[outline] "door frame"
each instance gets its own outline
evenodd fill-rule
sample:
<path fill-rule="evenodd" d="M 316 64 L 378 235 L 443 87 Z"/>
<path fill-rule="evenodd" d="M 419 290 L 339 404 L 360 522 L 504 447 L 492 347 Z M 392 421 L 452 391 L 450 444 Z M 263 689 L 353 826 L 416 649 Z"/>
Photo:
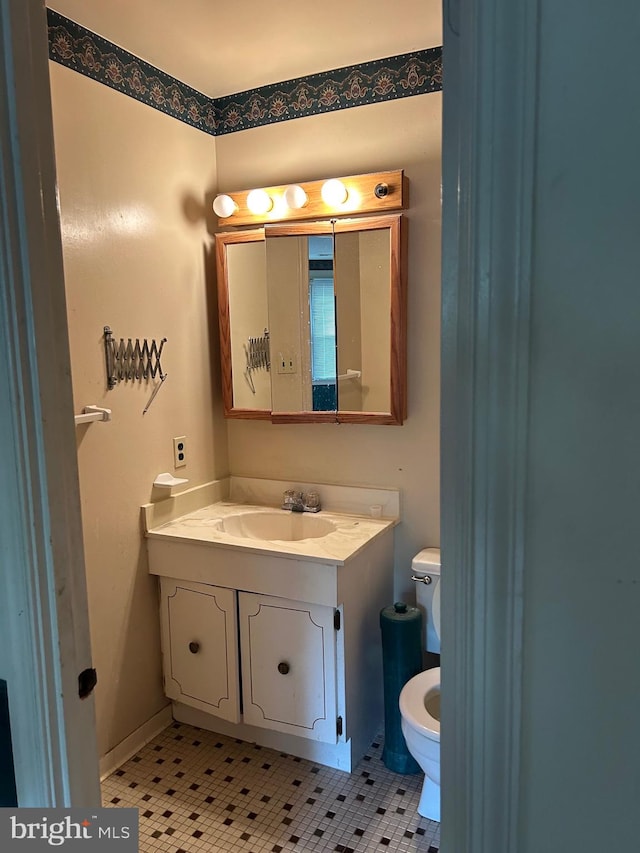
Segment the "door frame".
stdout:
<path fill-rule="evenodd" d="M 442 849 L 448 853 L 517 850 L 520 750 L 522 615 L 524 564 L 523 516 L 525 505 L 529 356 L 529 298 L 537 47 L 537 2 L 490 0 L 445 0 L 442 414 L 442 529 L 443 591 L 442 707 L 445 720 L 442 738 Z M 40 0 L 0 0 L 0 342 L 0 354 L 8 368 L 1 373 L 0 438 L 5 449 L 0 519 L 0 561 L 0 602 L 3 677 L 8 677 L 19 803 L 34 806 L 99 804 L 99 787 L 93 699 L 78 700 L 77 673 L 91 665 L 61 248 L 56 197 L 45 10 Z"/>
<path fill-rule="evenodd" d="M 529 347 L 538 47 L 538 1 L 530 0 L 444 0 L 442 400 L 441 433 L 442 591 L 442 848 L 443 853 L 517 853 L 521 776 L 522 662 L 526 489 L 530 356 Z"/>
<path fill-rule="evenodd" d="M 78 673 L 91 667 L 91 658 L 66 308 L 57 195 L 49 74 L 46 11 L 41 0 L 0 0 L 0 364 L 0 441 L 3 448 L 0 511 L 0 675 L 7 680 L 18 806 L 100 806 L 99 772 L 93 697 L 79 699 Z"/>

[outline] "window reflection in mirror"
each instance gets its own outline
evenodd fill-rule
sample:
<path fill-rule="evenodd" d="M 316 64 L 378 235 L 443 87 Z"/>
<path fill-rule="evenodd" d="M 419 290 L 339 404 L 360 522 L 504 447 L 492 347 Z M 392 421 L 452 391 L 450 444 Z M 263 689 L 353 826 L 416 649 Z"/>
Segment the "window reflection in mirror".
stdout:
<path fill-rule="evenodd" d="M 313 235 L 308 238 L 308 290 L 310 325 L 309 331 L 311 356 L 312 411 L 335 411 L 337 407 L 337 385 L 336 316 L 334 290 L 333 236 L 329 235 Z"/>

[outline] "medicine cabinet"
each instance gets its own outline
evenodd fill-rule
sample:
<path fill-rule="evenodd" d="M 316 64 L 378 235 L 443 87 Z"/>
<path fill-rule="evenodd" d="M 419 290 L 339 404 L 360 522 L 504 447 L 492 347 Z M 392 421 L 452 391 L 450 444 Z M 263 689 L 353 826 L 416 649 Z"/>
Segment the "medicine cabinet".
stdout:
<path fill-rule="evenodd" d="M 225 417 L 263 419 L 278 423 L 340 422 L 345 423 L 401 424 L 406 416 L 406 275 L 407 221 L 403 214 L 387 214 L 379 216 L 272 224 L 259 228 L 215 234 L 223 398 Z"/>

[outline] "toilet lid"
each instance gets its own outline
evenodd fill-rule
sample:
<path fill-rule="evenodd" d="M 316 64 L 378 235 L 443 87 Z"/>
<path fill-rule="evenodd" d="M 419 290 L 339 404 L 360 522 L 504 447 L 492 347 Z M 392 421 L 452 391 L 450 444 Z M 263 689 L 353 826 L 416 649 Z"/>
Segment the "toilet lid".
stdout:
<path fill-rule="evenodd" d="M 440 583 L 439 581 L 433 594 L 432 605 L 432 613 L 433 625 L 436 635 L 440 639 L 441 616 L 440 597 Z"/>

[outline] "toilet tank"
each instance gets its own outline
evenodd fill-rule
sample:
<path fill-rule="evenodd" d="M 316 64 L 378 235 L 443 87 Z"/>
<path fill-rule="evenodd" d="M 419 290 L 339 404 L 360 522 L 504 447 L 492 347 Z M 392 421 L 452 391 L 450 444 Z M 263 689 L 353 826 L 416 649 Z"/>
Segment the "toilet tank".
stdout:
<path fill-rule="evenodd" d="M 433 611 L 433 600 L 435 591 L 440 582 L 441 568 L 439 548 L 426 548 L 419 552 L 412 560 L 412 578 L 415 582 L 416 592 L 416 601 L 418 606 L 423 609 L 424 621 L 424 632 L 423 643 L 426 650 L 433 653 L 440 654 L 440 637 L 434 626 Z"/>

